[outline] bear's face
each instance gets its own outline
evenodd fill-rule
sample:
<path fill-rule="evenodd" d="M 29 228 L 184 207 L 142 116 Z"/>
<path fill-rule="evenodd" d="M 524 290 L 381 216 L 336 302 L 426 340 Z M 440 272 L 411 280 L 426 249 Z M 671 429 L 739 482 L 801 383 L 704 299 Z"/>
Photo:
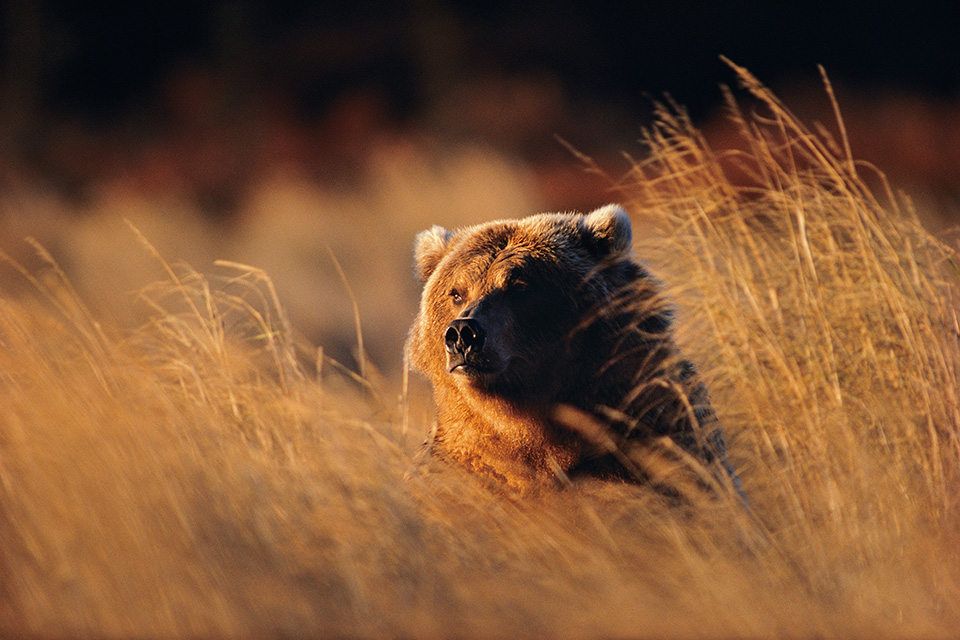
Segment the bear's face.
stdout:
<path fill-rule="evenodd" d="M 627 254 L 631 243 L 631 226 L 623 209 L 611 205 L 587 215 L 544 214 L 515 221 L 495 222 L 451 232 L 437 226 L 418 235 L 416 242 L 416 267 L 424 286 L 420 312 L 411 332 L 408 354 L 414 367 L 430 376 L 435 385 L 448 382 L 462 389 L 535 402 L 549 395 L 556 368 L 570 360 L 571 340 L 586 312 L 609 296 L 602 279 L 593 277 L 603 266 Z"/>

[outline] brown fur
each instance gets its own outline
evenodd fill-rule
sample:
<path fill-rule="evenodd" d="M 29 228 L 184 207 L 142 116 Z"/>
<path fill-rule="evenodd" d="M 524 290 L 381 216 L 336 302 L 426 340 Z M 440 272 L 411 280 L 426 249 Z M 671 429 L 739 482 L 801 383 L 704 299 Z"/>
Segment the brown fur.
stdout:
<path fill-rule="evenodd" d="M 410 332 L 407 348 L 411 365 L 432 380 L 438 415 L 432 450 L 466 467 L 518 487 L 547 478 L 585 475 L 650 480 L 650 451 L 672 451 L 673 460 L 694 459 L 704 463 L 725 462 L 723 442 L 712 411 L 690 365 L 679 358 L 669 330 L 670 314 L 659 294 L 656 282 L 630 257 L 631 227 L 625 211 L 612 204 L 590 214 L 542 214 L 515 221 L 497 221 L 451 232 L 437 226 L 418 235 L 415 249 L 417 274 L 424 283 L 420 312 Z M 456 341 L 460 332 L 451 330 L 453 320 L 470 323 L 465 340 L 474 340 L 473 328 L 482 334 L 472 351 Z"/>

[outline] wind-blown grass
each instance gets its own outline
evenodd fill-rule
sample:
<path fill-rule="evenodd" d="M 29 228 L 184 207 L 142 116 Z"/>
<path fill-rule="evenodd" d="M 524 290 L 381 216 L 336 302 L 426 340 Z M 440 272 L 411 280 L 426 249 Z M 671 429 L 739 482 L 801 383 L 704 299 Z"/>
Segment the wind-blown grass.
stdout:
<path fill-rule="evenodd" d="M 408 397 L 321 358 L 322 381 L 302 364 L 316 357 L 298 349 L 264 272 L 227 262 L 218 277 L 164 265 L 168 279 L 143 293 L 153 320 L 131 334 L 102 329 L 55 267 L 30 275 L 36 296 L 0 302 L 0 633 L 41 635 L 152 636 L 293 635 L 522 637 L 705 636 L 950 636 L 960 627 L 959 489 L 957 272 L 950 251 L 925 233 L 903 202 L 884 188 L 869 189 L 843 143 L 802 127 L 776 99 L 741 69 L 741 77 L 761 104 L 760 116 L 734 112 L 742 126 L 742 151 L 714 154 L 677 109 L 666 109 L 648 137 L 649 153 L 621 187 L 641 229 L 637 247 L 678 305 L 678 338 L 707 381 L 752 507 L 749 512 L 721 502 L 676 508 L 647 488 L 589 483 L 518 499 L 505 497 L 459 470 L 413 465 L 414 452 L 431 423 Z"/>

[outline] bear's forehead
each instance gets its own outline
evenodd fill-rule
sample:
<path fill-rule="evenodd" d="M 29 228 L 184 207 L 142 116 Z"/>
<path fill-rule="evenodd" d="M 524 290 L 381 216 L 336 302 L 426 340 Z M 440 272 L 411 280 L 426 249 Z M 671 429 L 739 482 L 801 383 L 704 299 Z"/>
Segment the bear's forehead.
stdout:
<path fill-rule="evenodd" d="M 568 230 L 556 225 L 532 227 L 521 222 L 499 223 L 477 229 L 464 235 L 454 248 L 453 254 L 458 254 L 462 259 L 489 263 L 528 263 L 536 261 L 555 263 L 575 252 L 575 248 L 572 235 Z"/>
<path fill-rule="evenodd" d="M 443 279 L 453 278 L 469 281 L 483 281 L 494 287 L 503 286 L 511 279 L 526 279 L 540 275 L 556 278 L 561 272 L 573 276 L 590 267 L 583 260 L 583 251 L 573 225 L 564 224 L 562 220 L 540 220 L 530 218 L 521 220 L 491 223 L 463 230 L 454 241 L 446 261 Z"/>
<path fill-rule="evenodd" d="M 492 256 L 504 253 L 535 258 L 552 258 L 561 256 L 574 249 L 576 242 L 575 228 L 558 220 L 544 220 L 532 217 L 521 220 L 490 223 L 462 231 L 455 250 L 473 256 Z"/>

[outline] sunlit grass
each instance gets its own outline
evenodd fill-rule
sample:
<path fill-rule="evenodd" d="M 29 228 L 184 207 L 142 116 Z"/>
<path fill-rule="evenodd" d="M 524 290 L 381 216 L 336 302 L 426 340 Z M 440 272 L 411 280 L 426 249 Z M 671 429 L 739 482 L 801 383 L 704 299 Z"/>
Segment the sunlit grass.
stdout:
<path fill-rule="evenodd" d="M 210 276 L 157 260 L 168 277 L 141 294 L 151 320 L 135 331 L 116 332 L 99 324 L 55 265 L 24 275 L 35 295 L 0 302 L 0 632 L 49 635 L 146 636 L 265 635 L 610 637 L 615 636 L 951 636 L 960 626 L 958 371 L 957 275 L 951 252 L 923 231 L 903 199 L 889 192 L 875 170 L 853 163 L 843 141 L 802 127 L 776 99 L 741 69 L 741 77 L 759 101 L 757 115 L 733 112 L 742 127 L 742 150 L 714 154 L 678 109 L 664 109 L 648 137 L 649 153 L 621 187 L 638 227 L 637 248 L 678 304 L 678 339 L 707 380 L 752 508 L 750 512 L 719 502 L 676 508 L 652 490 L 593 482 L 518 499 L 505 497 L 460 470 L 412 464 L 430 420 L 412 395 L 306 348 L 292 334 L 266 272 L 226 261 Z"/>

